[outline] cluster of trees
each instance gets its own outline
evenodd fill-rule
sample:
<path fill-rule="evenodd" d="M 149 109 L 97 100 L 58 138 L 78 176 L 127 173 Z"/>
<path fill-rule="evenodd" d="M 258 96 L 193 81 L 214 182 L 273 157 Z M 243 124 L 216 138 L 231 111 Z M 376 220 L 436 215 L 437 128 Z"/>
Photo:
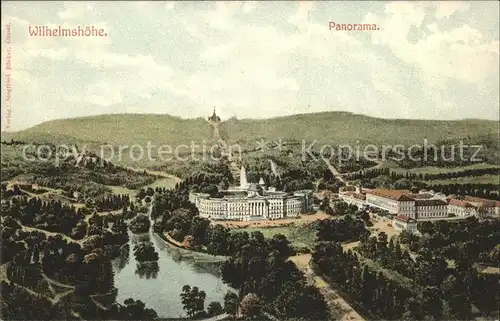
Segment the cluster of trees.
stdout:
<path fill-rule="evenodd" d="M 330 159 L 330 163 L 335 166 L 339 173 L 346 173 L 361 170 L 365 168 L 369 168 L 378 164 L 363 157 L 358 158 L 351 156 L 349 158 L 350 154 L 346 152 L 338 156 L 334 156 Z"/>
<path fill-rule="evenodd" d="M 42 296 L 34 296 L 19 286 L 2 280 L 0 284 L 0 292 L 2 293 L 1 316 L 6 320 L 71 320 L 71 316 L 67 312 L 62 306 L 62 304 L 53 305 L 50 300 Z"/>
<path fill-rule="evenodd" d="M 99 233 L 88 237 L 81 245 L 65 238 L 60 234 L 53 236 L 47 236 L 43 231 L 23 231 L 17 219 L 20 215 L 9 211 L 2 211 L 2 224 L 1 229 L 2 237 L 0 263 L 5 264 L 7 276 L 11 284 L 2 283 L 2 314 L 7 319 L 71 319 L 74 311 L 78 312 L 83 317 L 91 319 L 97 318 L 124 319 L 132 317 L 140 319 L 147 318 L 157 318 L 156 312 L 144 308 L 144 304 L 140 301 L 126 302 L 125 306 L 114 304 L 111 311 L 102 311 L 96 308 L 89 296 L 96 294 L 112 295 L 117 292 L 114 286 L 114 275 L 111 260 L 118 255 L 123 244 L 127 242 L 127 227 L 119 216 L 110 220 L 112 224 L 111 229 L 104 228 L 104 219 L 96 214 L 89 218 L 89 230 L 93 230 L 95 226 Z M 74 288 L 74 292 L 68 295 L 74 296 L 75 301 L 61 300 L 60 303 L 54 304 L 44 297 L 47 282 L 44 276 Z M 34 296 L 32 291 L 42 293 Z"/>
<path fill-rule="evenodd" d="M 349 241 L 354 241 L 366 235 L 369 235 L 369 231 L 365 229 L 365 224 L 364 220 L 360 217 L 356 217 L 352 215 L 346 215 L 345 217 L 338 219 L 322 220 L 317 222 L 317 236 L 319 240 L 326 241 L 344 242 Z"/>
<path fill-rule="evenodd" d="M 262 302 L 262 312 L 267 312 L 280 318 L 306 318 L 310 320 L 327 320 L 327 309 L 325 301 L 316 287 L 307 284 L 302 274 L 288 258 L 293 252 L 289 242 L 283 235 L 275 235 L 272 239 L 266 240 L 261 232 L 254 232 L 249 235 L 243 233 L 238 239 L 241 245 L 237 247 L 229 259 L 223 263 L 221 270 L 223 280 L 234 288 L 239 289 L 240 299 L 250 293 L 259 293 L 259 302 Z"/>
<path fill-rule="evenodd" d="M 228 159 L 223 158 L 219 161 L 198 161 L 184 162 L 179 166 L 175 167 L 170 165 L 166 165 L 160 166 L 154 169 L 163 170 L 174 175 L 183 178 L 187 185 L 200 184 L 203 180 L 207 183 L 219 183 L 226 179 L 228 184 L 232 184 L 234 179 L 231 173 Z"/>
<path fill-rule="evenodd" d="M 411 301 L 410 300 L 414 295 L 411 290 L 403 287 L 396 282 L 386 277 L 382 272 L 378 272 L 368 265 L 363 263 L 357 255 L 351 251 L 344 252 L 339 242 L 324 241 L 320 241 L 316 246 L 312 255 L 312 262 L 317 272 L 325 276 L 336 287 L 340 288 L 347 293 L 350 300 L 355 302 L 360 306 L 362 311 L 373 316 L 373 318 L 380 319 L 402 319 L 411 320 L 415 315 L 405 315 L 407 308 Z"/>
<path fill-rule="evenodd" d="M 142 262 L 137 262 L 135 272 L 136 276 L 137 274 L 140 278 L 151 279 L 156 279 L 158 275 L 159 269 L 159 265 L 157 261 L 146 261 Z"/>
<path fill-rule="evenodd" d="M 378 262 L 385 268 L 393 270 L 409 278 L 414 278 L 417 268 L 414 260 L 412 259 L 408 250 L 403 250 L 400 243 L 391 238 L 388 244 L 388 238 L 386 232 L 380 232 L 377 237 L 364 235 L 360 240 L 359 246 L 357 247 L 356 251 L 368 259 Z M 434 263 L 439 264 L 443 261 L 436 261 Z"/>
<path fill-rule="evenodd" d="M 432 174 L 423 174 L 423 180 L 449 179 L 454 178 L 466 177 L 471 176 L 494 175 L 500 175 L 500 168 L 492 167 L 490 168 L 485 168 L 471 169 L 459 171 L 449 172 L 444 172 Z"/>
<path fill-rule="evenodd" d="M 134 247 L 134 255 L 137 261 L 142 262 L 154 261 L 158 261 L 159 257 L 152 243 L 150 242 L 138 242 Z"/>
<path fill-rule="evenodd" d="M 129 206 L 130 202 L 130 197 L 126 194 L 113 194 L 101 197 L 94 200 L 96 208 L 101 212 L 108 211 L 112 211 L 122 209 Z"/>
<path fill-rule="evenodd" d="M 429 184 L 425 187 L 430 190 L 434 190 L 436 192 L 441 192 L 446 195 L 465 195 L 494 200 L 500 200 L 500 195 L 498 191 L 500 190 L 500 184 L 447 184 L 443 185 L 437 184 Z"/>
<path fill-rule="evenodd" d="M 5 140 L 1 141 L 2 146 L 3 145 L 11 146 L 16 145 L 25 145 L 26 143 L 26 142 L 21 141 L 13 139 L 12 137 L 10 141 L 7 141 Z"/>
<path fill-rule="evenodd" d="M 145 233 L 149 231 L 151 223 L 147 215 L 140 214 L 140 215 L 135 216 L 129 224 L 129 229 L 134 233 Z"/>
<path fill-rule="evenodd" d="M 258 315 L 259 309 L 260 308 L 258 298 L 255 301 L 256 294 L 251 294 L 247 295 L 248 299 L 244 298 L 241 303 L 237 294 L 231 291 L 227 292 L 224 297 L 224 307 L 220 302 L 214 301 L 209 303 L 206 311 L 204 310 L 206 295 L 206 293 L 197 287 L 192 287 L 188 285 L 183 286 L 180 296 L 184 309 L 187 313 L 189 318 L 198 318 L 213 317 L 224 313 L 228 314 L 234 318 L 238 313 L 239 308 L 241 305 L 241 311 L 244 316 L 253 316 Z"/>
<path fill-rule="evenodd" d="M 387 158 L 397 162 L 400 167 L 407 168 L 411 168 L 428 166 L 443 167 L 452 167 L 470 165 L 485 161 L 493 164 L 496 163 L 495 159 L 498 154 L 488 152 L 487 143 L 498 153 L 498 142 L 485 142 L 486 144 L 478 144 L 478 142 L 463 142 L 443 141 L 434 143 L 435 146 L 422 146 L 416 149 L 414 145 L 411 149 L 389 151 L 386 156 Z M 486 148 L 477 149 L 476 145 L 481 145 Z M 462 148 L 459 144 L 463 143 Z"/>
<path fill-rule="evenodd" d="M 401 232 L 398 243 L 395 239 L 388 240 L 386 234 L 382 232 L 376 237 L 363 234 L 356 252 L 343 251 L 340 243 L 331 242 L 331 237 L 319 236 L 320 241 L 313 254 L 313 262 L 316 268 L 338 286 L 345 290 L 367 313 L 377 318 L 413 320 L 468 319 L 472 317 L 472 311 L 477 308 L 483 316 L 496 312 L 500 289 L 498 275 L 480 273 L 475 267 L 476 263 L 481 263 L 498 257 L 500 237 L 499 231 L 500 223 L 496 220 L 479 222 L 475 217 L 461 221 L 419 222 L 419 229 L 424 235 L 420 237 L 406 232 Z M 402 248 L 401 244 L 410 247 L 414 254 Z M 455 263 L 450 266 L 450 261 Z M 495 264 L 499 262 L 489 262 Z"/>
<path fill-rule="evenodd" d="M 399 173 L 389 168 L 374 168 L 346 174 L 345 178 L 348 180 L 356 180 L 369 179 L 384 175 L 389 177 L 393 182 L 401 179 L 427 181 L 428 180 L 447 179 L 464 177 L 488 175 L 499 175 L 499 169 L 495 167 L 490 168 L 482 168 L 448 172 L 434 173 L 415 173 L 409 172 Z"/>
<path fill-rule="evenodd" d="M 345 184 L 345 183 L 334 176 L 332 172 L 328 169 L 327 169 L 323 172 L 323 176 L 320 180 L 316 188 L 318 191 L 323 190 L 329 190 L 333 192 L 338 193 L 340 188 L 346 185 Z"/>
<path fill-rule="evenodd" d="M 163 189 L 158 188 L 160 187 L 156 187 L 154 190 L 152 187 L 148 187 L 146 188 L 141 188 L 136 196 L 137 199 L 140 200 L 144 199 L 149 196 L 151 198 L 156 193 L 161 193 L 165 190 Z"/>
<path fill-rule="evenodd" d="M 322 176 L 324 171 L 326 170 L 326 166 L 323 162 L 319 162 L 308 159 L 298 161 L 294 159 L 290 162 L 290 158 L 278 157 L 268 155 L 261 157 L 248 158 L 243 164 L 246 168 L 247 178 L 249 182 L 258 182 L 262 177 L 267 186 L 272 186 L 284 191 L 291 191 L 305 189 L 314 189 L 313 181 Z M 276 165 L 273 170 L 272 162 Z"/>
<path fill-rule="evenodd" d="M 200 291 L 196 286 L 192 288 L 188 285 L 184 285 L 182 289 L 181 295 L 180 295 L 184 310 L 186 310 L 188 317 L 192 319 L 193 318 L 203 316 L 205 315 L 204 306 L 205 301 L 206 297 L 206 293 L 204 291 Z"/>
<path fill-rule="evenodd" d="M 418 222 L 417 226 L 419 230 L 424 236 L 420 237 L 404 232 L 400 235 L 400 242 L 407 245 L 412 251 L 417 252 L 427 249 L 437 254 L 442 255 L 447 259 L 453 260 L 457 260 L 461 252 L 465 251 L 468 257 L 472 262 L 491 263 L 495 265 L 499 262 L 492 261 L 490 255 L 495 253 L 495 248 L 500 242 L 500 221 L 496 220 L 488 220 L 480 221 L 476 218 L 472 217 L 464 220 L 456 221 L 438 221 L 434 222 L 428 221 Z"/>
<path fill-rule="evenodd" d="M 8 153 L 12 159 L 2 167 L 2 179 L 7 179 L 16 175 L 25 174 L 29 177 L 29 182 L 48 187 L 63 190 L 70 196 L 76 191 L 87 197 L 99 197 L 111 191 L 104 185 L 123 186 L 132 189 L 138 188 L 154 182 L 155 177 L 144 172 L 136 172 L 127 168 L 117 166 L 100 158 L 94 153 L 88 153 L 75 155 L 71 152 L 56 159 L 56 153 L 67 153 L 67 149 L 63 151 L 54 145 L 48 144 L 51 149 L 50 153 L 46 148 L 41 150 L 47 155 L 39 155 L 42 157 L 47 157 L 47 161 L 42 161 L 36 154 L 37 144 L 29 145 L 27 149 L 9 147 Z M 24 156 L 35 159 L 35 161 L 27 161 Z"/>
<path fill-rule="evenodd" d="M 87 213 L 85 209 L 78 209 L 67 204 L 63 204 L 59 201 L 43 201 L 36 197 L 30 198 L 24 197 L 13 199 L 9 204 L 8 202 L 5 209 L 7 215 L 19 220 L 23 225 L 30 226 L 54 232 L 59 232 L 77 238 L 81 238 L 86 235 L 84 218 Z"/>
<path fill-rule="evenodd" d="M 141 300 L 135 300 L 130 298 L 125 300 L 123 305 L 119 304 L 115 304 L 112 311 L 109 319 L 122 320 L 149 320 L 158 319 L 158 314 L 154 309 L 148 308 L 145 305 Z"/>

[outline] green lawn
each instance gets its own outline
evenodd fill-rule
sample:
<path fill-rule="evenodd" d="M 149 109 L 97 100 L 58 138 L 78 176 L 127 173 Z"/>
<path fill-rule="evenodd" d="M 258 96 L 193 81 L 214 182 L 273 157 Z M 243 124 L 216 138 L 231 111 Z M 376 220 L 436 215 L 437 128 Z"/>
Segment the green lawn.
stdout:
<path fill-rule="evenodd" d="M 163 188 L 167 188 L 167 189 L 171 188 L 175 186 L 175 182 L 173 178 L 162 178 L 158 179 L 152 183 L 144 187 L 150 187 L 154 189 L 157 187 Z"/>
<path fill-rule="evenodd" d="M 467 165 L 469 166 L 453 167 L 448 168 L 444 167 L 437 167 L 429 166 L 409 169 L 401 168 L 393 168 L 392 170 L 398 173 L 404 173 L 406 172 L 418 174 L 437 174 L 451 172 L 458 172 L 462 171 L 475 169 L 494 168 L 498 168 L 498 166 L 490 164 L 482 163 L 477 163 L 479 164 Z"/>
<path fill-rule="evenodd" d="M 314 246 L 316 238 L 316 231 L 312 225 L 310 224 L 306 225 L 295 225 L 276 227 L 263 228 L 261 227 L 254 227 L 238 229 L 232 229 L 231 232 L 245 231 L 249 233 L 256 231 L 260 231 L 266 238 L 271 238 L 277 234 L 282 234 L 291 242 L 293 246 L 298 247 L 308 247 L 312 249 Z"/>
<path fill-rule="evenodd" d="M 110 188 L 113 194 L 127 194 L 131 196 L 132 197 L 136 195 L 137 193 L 137 191 L 136 190 L 132 190 L 122 186 L 120 186 L 104 185 L 109 188 Z"/>
<path fill-rule="evenodd" d="M 451 184 L 498 184 L 499 180 L 498 176 L 492 175 L 484 175 L 480 176 L 470 176 L 450 179 L 438 180 L 429 180 L 424 182 L 426 182 L 430 184 L 442 185 Z"/>

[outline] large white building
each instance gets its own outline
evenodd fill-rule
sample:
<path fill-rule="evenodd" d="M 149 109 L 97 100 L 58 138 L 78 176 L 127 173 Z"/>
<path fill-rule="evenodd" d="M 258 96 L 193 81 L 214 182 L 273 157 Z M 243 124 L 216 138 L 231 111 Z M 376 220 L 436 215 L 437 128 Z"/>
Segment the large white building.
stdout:
<path fill-rule="evenodd" d="M 406 216 L 411 219 L 420 220 L 443 218 L 451 216 L 455 216 L 459 218 L 464 218 L 472 216 L 483 217 L 500 217 L 500 202 L 468 196 L 458 197 L 447 197 L 441 193 L 437 193 L 424 191 L 416 194 L 406 190 L 375 189 L 366 191 L 366 205 L 376 207 L 386 210 L 390 213 Z"/>
<path fill-rule="evenodd" d="M 278 219 L 286 217 L 292 217 L 311 210 L 313 202 L 313 194 L 311 190 L 302 190 L 289 193 L 277 191 L 273 188 L 266 189 L 262 178 L 258 184 L 248 184 L 245 170 L 242 166 L 240 177 L 240 185 L 224 191 L 220 191 L 218 197 L 211 197 L 210 194 L 190 192 L 190 199 L 197 207 L 201 217 L 208 218 L 214 220 L 245 220 L 268 219 Z"/>
<path fill-rule="evenodd" d="M 451 197 L 448 201 L 448 213 L 456 215 L 458 217 L 467 217 L 471 216 L 484 217 L 500 217 L 500 202 L 492 200 L 485 199 L 469 196 L 462 197 Z"/>
<path fill-rule="evenodd" d="M 443 199 L 443 195 L 424 192 L 418 193 L 416 194 L 406 190 L 375 189 L 366 192 L 366 201 L 367 205 L 380 208 L 386 210 L 390 213 L 405 216 L 411 219 L 418 220 L 423 220 L 433 218 L 443 218 L 448 216 L 447 202 Z"/>

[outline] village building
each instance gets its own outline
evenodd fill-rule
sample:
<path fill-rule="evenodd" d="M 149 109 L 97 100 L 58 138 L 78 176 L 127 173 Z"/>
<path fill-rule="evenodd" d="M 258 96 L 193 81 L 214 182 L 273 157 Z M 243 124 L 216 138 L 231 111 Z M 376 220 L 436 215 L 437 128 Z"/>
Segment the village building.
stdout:
<path fill-rule="evenodd" d="M 405 230 L 411 233 L 416 233 L 418 232 L 417 227 L 417 221 L 405 215 L 399 215 L 395 216 L 392 222 L 392 226 L 397 230 Z"/>
<path fill-rule="evenodd" d="M 361 193 L 353 192 L 346 192 L 344 193 L 339 195 L 340 199 L 350 205 L 354 205 L 361 209 L 365 208 L 367 206 L 366 201 L 366 195 Z"/>
<path fill-rule="evenodd" d="M 447 209 L 448 213 L 457 217 L 464 218 L 477 215 L 477 208 L 468 202 L 463 200 L 452 198 L 448 200 L 448 204 Z"/>

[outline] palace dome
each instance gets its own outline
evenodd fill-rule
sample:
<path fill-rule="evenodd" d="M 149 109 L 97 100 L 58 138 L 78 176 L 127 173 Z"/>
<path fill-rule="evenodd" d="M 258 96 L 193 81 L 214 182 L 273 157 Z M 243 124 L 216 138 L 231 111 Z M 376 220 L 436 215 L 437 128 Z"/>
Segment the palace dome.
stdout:
<path fill-rule="evenodd" d="M 250 184 L 248 188 L 248 191 L 251 192 L 256 192 L 260 194 L 263 192 L 263 188 L 259 185 L 255 184 Z"/>

